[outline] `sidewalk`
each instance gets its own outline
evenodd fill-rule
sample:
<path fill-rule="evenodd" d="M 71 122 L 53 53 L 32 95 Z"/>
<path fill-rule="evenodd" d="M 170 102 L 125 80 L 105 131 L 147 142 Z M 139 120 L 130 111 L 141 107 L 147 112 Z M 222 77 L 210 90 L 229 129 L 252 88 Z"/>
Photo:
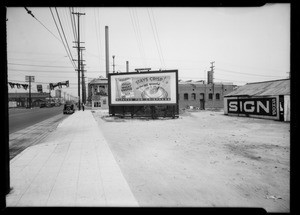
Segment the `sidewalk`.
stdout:
<path fill-rule="evenodd" d="M 139 206 L 130 189 L 103 136 L 90 110 L 85 111 L 77 111 L 59 124 L 56 130 L 39 144 L 29 147 L 10 161 L 10 182 L 12 190 L 6 197 L 6 201 L 7 207 L 26 206 L 123 206 Z"/>

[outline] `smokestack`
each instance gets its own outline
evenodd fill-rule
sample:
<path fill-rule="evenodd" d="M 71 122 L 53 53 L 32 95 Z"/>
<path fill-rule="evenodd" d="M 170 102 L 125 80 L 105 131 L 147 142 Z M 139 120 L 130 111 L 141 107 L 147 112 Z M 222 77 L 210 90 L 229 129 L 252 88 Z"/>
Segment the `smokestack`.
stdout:
<path fill-rule="evenodd" d="M 108 78 L 109 70 L 109 31 L 108 26 L 105 26 L 105 48 L 106 56 L 105 54 L 106 58 L 106 78 Z"/>
<path fill-rule="evenodd" d="M 129 70 L 129 61 L 126 61 L 126 71 L 128 74 Z"/>

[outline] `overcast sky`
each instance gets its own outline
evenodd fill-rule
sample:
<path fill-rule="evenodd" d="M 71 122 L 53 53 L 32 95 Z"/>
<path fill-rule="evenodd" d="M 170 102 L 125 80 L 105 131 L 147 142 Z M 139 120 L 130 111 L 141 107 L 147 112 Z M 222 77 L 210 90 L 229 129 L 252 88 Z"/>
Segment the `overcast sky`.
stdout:
<path fill-rule="evenodd" d="M 126 61 L 129 61 L 129 70 L 133 72 L 135 68 L 168 69 L 179 69 L 179 79 L 186 80 L 206 80 L 206 73 L 210 68 L 210 62 L 214 61 L 215 71 L 214 82 L 231 82 L 237 85 L 243 85 L 247 83 L 287 78 L 290 70 L 290 4 L 272 4 L 261 7 L 238 8 L 181 7 L 172 7 L 168 8 L 154 7 L 130 8 L 126 7 L 100 8 L 91 7 L 81 8 L 66 8 L 28 7 L 36 19 L 29 15 L 24 7 L 7 7 L 8 82 L 25 83 L 25 75 L 35 76 L 35 83 L 32 87 L 32 92 L 36 92 L 36 84 L 43 84 L 43 90 L 47 92 L 47 84 L 70 80 L 70 88 L 62 87 L 63 91 L 77 96 L 77 73 L 74 68 L 77 64 L 76 60 L 72 63 L 67 54 L 68 46 L 73 58 L 77 60 L 77 50 L 73 48 L 75 39 L 72 24 L 70 11 L 86 13 L 80 17 L 80 37 L 84 47 L 83 56 L 85 63 L 87 81 L 100 76 L 105 76 L 105 26 L 109 26 L 110 68 L 111 73 L 113 69 L 112 55 L 115 55 L 115 71 L 126 72 Z M 54 21 L 53 16 L 64 40 L 64 33 L 68 43 L 65 49 Z M 10 92 L 26 92 L 21 89 L 12 89 L 8 86 Z M 61 31 L 60 22 L 64 31 Z"/>

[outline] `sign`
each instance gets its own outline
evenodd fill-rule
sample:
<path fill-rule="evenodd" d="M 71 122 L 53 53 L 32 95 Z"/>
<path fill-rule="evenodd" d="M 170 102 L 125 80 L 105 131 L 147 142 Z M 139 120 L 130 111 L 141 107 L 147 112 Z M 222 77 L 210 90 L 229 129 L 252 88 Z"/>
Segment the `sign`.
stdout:
<path fill-rule="evenodd" d="M 109 74 L 110 100 L 110 105 L 130 105 L 139 104 L 137 105 L 146 104 L 177 104 L 177 70 L 171 70 L 173 71 L 155 72 L 132 73 L 116 74 Z"/>
<path fill-rule="evenodd" d="M 28 82 L 35 82 L 35 76 L 25 76 L 25 81 Z"/>
<path fill-rule="evenodd" d="M 37 85 L 37 90 L 40 94 L 41 93 L 43 92 L 42 85 Z"/>
<path fill-rule="evenodd" d="M 277 108 L 277 98 L 275 97 L 269 97 L 267 98 L 257 98 L 237 99 L 229 99 L 227 100 L 228 108 L 228 113 L 243 114 L 248 114 L 266 116 L 277 116 L 278 111 Z"/>

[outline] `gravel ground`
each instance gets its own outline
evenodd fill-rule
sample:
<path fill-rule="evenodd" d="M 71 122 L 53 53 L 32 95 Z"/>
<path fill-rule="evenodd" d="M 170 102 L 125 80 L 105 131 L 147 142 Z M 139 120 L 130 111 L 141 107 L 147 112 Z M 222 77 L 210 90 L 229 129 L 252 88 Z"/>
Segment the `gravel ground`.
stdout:
<path fill-rule="evenodd" d="M 140 206 L 171 207 L 260 207 L 270 212 L 290 212 L 290 123 L 252 118 L 227 116 L 221 111 L 211 111 L 183 112 L 178 119 L 163 118 L 154 120 L 109 117 L 106 111 L 93 111 L 93 115 L 99 124 L 99 128 L 103 133 L 128 183 Z"/>

